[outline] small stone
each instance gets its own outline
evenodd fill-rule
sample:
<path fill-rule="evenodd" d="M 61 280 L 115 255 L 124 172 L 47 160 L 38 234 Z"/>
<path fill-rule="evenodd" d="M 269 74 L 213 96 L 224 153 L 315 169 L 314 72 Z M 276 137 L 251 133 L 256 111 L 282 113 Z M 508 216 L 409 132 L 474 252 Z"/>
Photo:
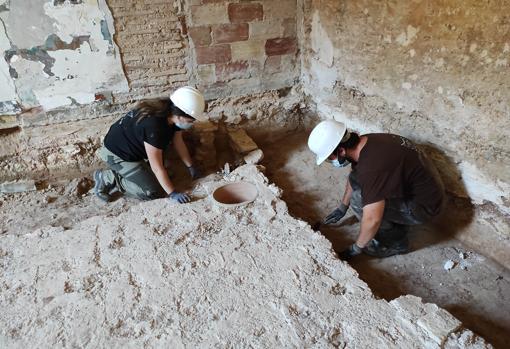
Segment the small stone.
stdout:
<path fill-rule="evenodd" d="M 466 257 L 465 253 L 461 252 L 459 254 L 459 258 L 461 259 L 465 259 Z"/>
<path fill-rule="evenodd" d="M 5 182 L 1 184 L 0 185 L 0 192 L 3 193 L 15 193 L 22 192 L 33 191 L 37 190 L 34 180 L 29 180 L 25 181 L 21 181 Z"/>
<path fill-rule="evenodd" d="M 45 196 L 45 198 L 44 198 L 46 203 L 52 203 L 56 201 L 57 199 L 56 197 L 50 196 Z"/>
<path fill-rule="evenodd" d="M 453 269 L 455 267 L 456 263 L 454 261 L 450 260 L 446 261 L 444 265 L 444 269 L 448 271 Z"/>
<path fill-rule="evenodd" d="M 74 144 L 69 145 L 65 146 L 64 146 L 61 148 L 63 152 L 67 155 L 73 157 L 71 156 L 77 155 L 81 153 L 81 149 L 78 145 Z"/>
<path fill-rule="evenodd" d="M 264 156 L 263 151 L 259 149 L 257 149 L 253 151 L 244 156 L 244 161 L 248 164 L 257 164 L 261 162 L 263 160 Z"/>

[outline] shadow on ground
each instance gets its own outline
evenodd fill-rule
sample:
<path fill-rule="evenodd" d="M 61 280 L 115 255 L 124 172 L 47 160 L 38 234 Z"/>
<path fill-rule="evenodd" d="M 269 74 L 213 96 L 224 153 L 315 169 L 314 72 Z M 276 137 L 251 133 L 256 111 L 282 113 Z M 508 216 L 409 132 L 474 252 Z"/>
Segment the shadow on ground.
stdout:
<path fill-rule="evenodd" d="M 421 297 L 426 302 L 435 303 L 448 310 L 463 322 L 465 326 L 484 337 L 497 348 L 506 348 L 510 340 L 510 272 L 504 268 L 467 247 L 454 238 L 473 220 L 473 208 L 466 200 L 449 197 L 445 213 L 438 221 L 428 225 L 413 228 L 410 234 L 412 252 L 406 255 L 395 256 L 385 259 L 374 259 L 364 256 L 358 257 L 351 262 L 351 266 L 356 269 L 360 276 L 371 288 L 378 297 L 391 300 L 405 294 L 411 294 Z M 311 225 L 324 217 L 337 206 L 343 193 L 348 169 L 336 169 L 329 165 L 316 166 L 313 155 L 307 148 L 307 133 L 291 135 L 273 143 L 260 144 L 266 155 L 263 164 L 267 167 L 266 176 L 283 190 L 282 198 L 287 204 L 292 215 L 306 221 Z M 330 240 L 335 250 L 342 250 L 354 241 L 359 229 L 359 223 L 349 210 L 345 219 L 335 226 L 322 226 L 320 230 L 323 235 Z M 445 262 L 450 260 L 456 265 L 453 269 L 448 271 L 444 269 Z M 428 149 L 434 152 L 434 162 L 440 152 Z M 441 161 L 449 161 L 444 156 Z"/>

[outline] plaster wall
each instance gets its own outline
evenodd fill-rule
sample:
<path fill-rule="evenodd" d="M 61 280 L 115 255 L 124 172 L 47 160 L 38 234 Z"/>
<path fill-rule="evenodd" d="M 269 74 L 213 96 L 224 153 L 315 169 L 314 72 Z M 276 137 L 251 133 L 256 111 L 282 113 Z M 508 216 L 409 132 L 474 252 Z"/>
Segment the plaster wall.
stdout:
<path fill-rule="evenodd" d="M 335 118 L 361 133 L 388 132 L 400 134 L 428 146 L 446 182 L 448 191 L 456 196 L 469 198 L 481 209 L 479 216 L 495 234 L 493 244 L 504 243 L 507 247 L 510 236 L 510 129 L 510 92 L 509 83 L 510 43 L 510 3 L 506 1 L 481 2 L 477 1 L 351 1 L 303 0 L 301 43 L 303 52 L 302 77 L 305 92 L 316 105 L 317 110 L 322 118 Z"/>

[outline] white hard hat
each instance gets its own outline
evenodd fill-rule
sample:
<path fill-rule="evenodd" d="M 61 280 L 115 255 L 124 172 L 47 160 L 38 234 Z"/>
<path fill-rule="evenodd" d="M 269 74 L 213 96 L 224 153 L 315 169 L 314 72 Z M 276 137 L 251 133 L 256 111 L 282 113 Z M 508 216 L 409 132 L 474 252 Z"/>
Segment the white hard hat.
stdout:
<path fill-rule="evenodd" d="M 344 140 L 344 137 L 348 138 L 349 134 L 346 127 L 343 123 L 333 120 L 327 120 L 321 122 L 315 126 L 310 135 L 308 141 L 308 146 L 311 151 L 317 155 L 316 163 L 319 165 L 323 162 L 330 156 L 341 141 Z"/>
<path fill-rule="evenodd" d="M 171 94 L 170 99 L 177 107 L 195 119 L 201 121 L 207 120 L 207 117 L 204 116 L 205 102 L 203 95 L 196 89 L 190 86 L 185 86 L 178 89 Z"/>

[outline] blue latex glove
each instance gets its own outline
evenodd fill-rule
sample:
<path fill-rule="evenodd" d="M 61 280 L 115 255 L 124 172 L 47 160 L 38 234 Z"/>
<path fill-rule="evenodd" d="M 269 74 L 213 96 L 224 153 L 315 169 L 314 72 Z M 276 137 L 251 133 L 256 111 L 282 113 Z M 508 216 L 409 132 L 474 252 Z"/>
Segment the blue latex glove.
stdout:
<path fill-rule="evenodd" d="M 188 167 L 187 167 L 190 174 L 193 180 L 197 179 L 203 176 L 199 168 L 193 165 L 192 165 Z"/>
<path fill-rule="evenodd" d="M 191 200 L 190 196 L 185 193 L 183 193 L 176 191 L 171 192 L 168 197 L 173 200 L 181 204 L 191 202 Z"/>

